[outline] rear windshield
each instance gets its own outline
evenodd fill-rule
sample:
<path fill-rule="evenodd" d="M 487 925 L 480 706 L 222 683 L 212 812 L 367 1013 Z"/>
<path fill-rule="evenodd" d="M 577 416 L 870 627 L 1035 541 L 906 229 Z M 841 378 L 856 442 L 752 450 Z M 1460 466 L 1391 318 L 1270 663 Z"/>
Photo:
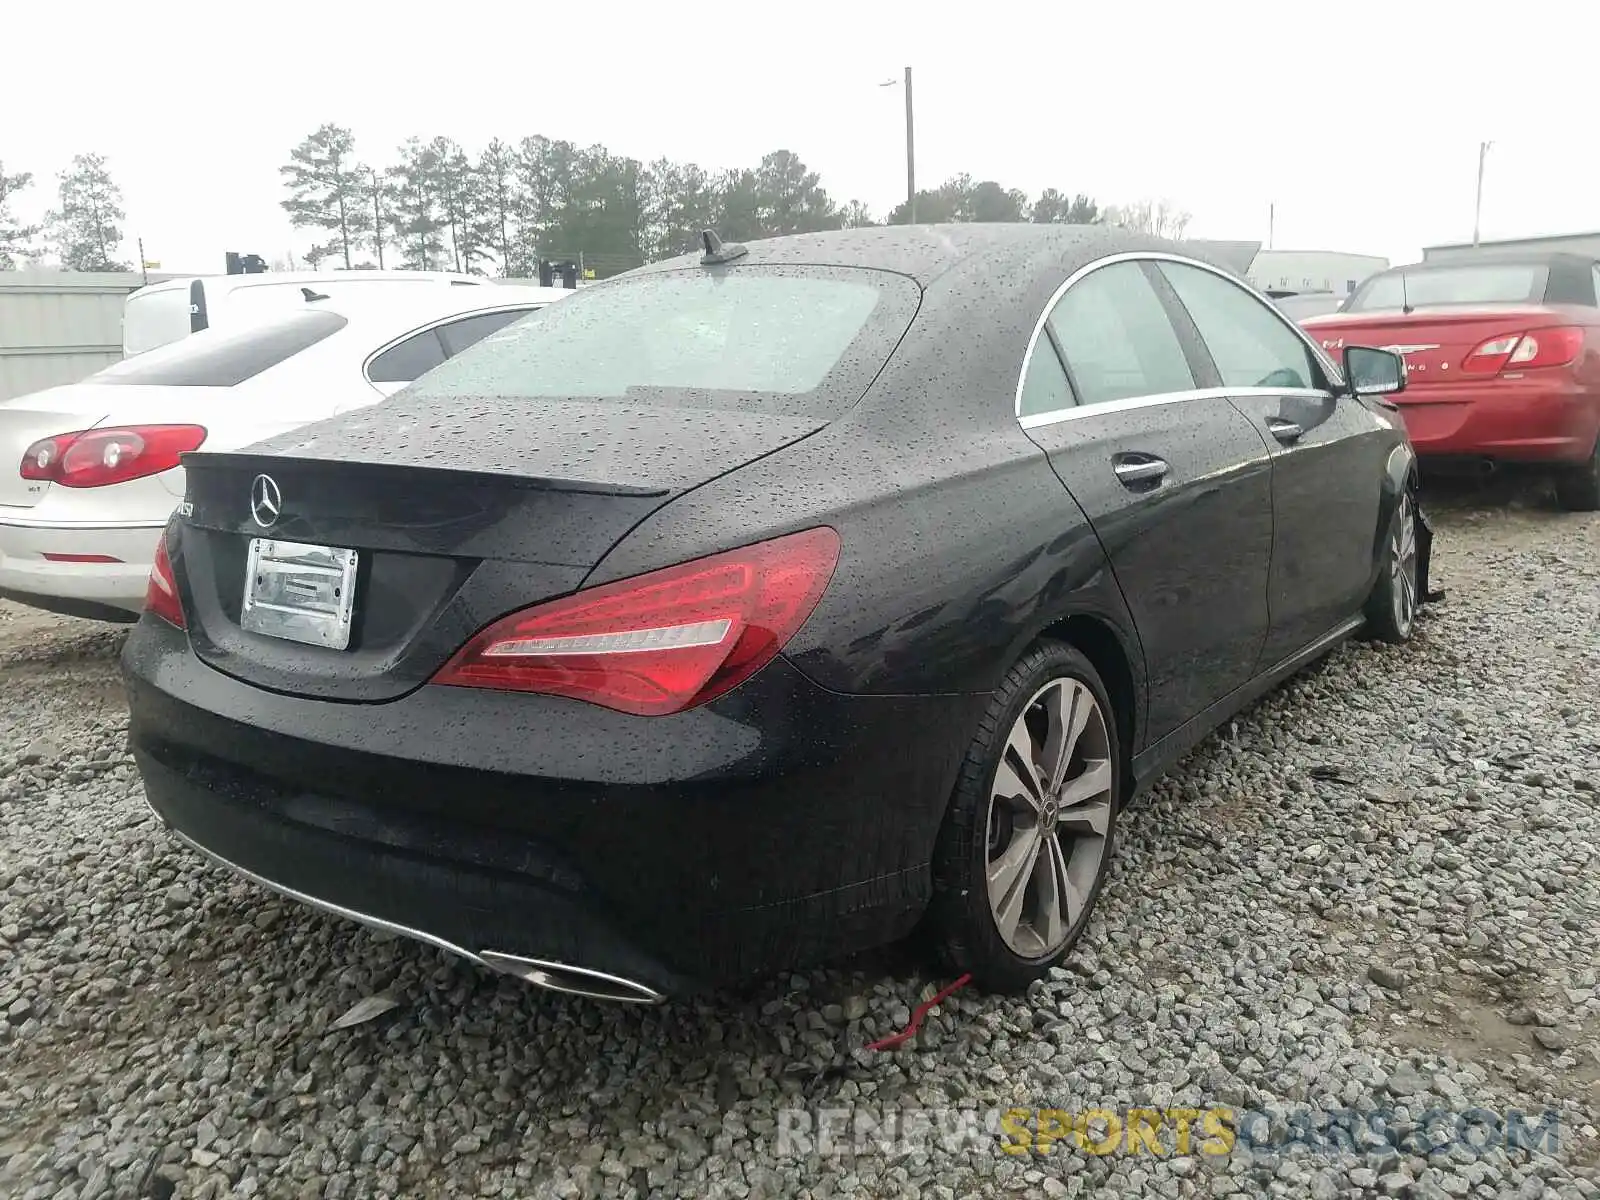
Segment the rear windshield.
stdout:
<path fill-rule="evenodd" d="M 126 355 L 140 354 L 188 336 L 191 331 L 191 323 L 188 286 L 167 288 L 132 295 L 125 301 L 123 319 L 123 348 Z"/>
<path fill-rule="evenodd" d="M 348 323 L 345 317 L 327 310 L 305 310 L 267 320 L 242 330 L 206 330 L 110 366 L 85 379 L 84 383 L 99 384 L 229 387 L 244 382 L 332 335 Z"/>
<path fill-rule="evenodd" d="M 737 267 L 642 274 L 585 289 L 480 342 L 426 374 L 409 391 L 420 398 L 583 398 L 692 407 L 758 409 L 784 414 L 832 414 L 859 399 L 892 352 L 915 313 L 921 290 L 909 278 L 881 271 L 811 267 Z"/>
<path fill-rule="evenodd" d="M 1548 267 L 1540 264 L 1497 263 L 1456 266 L 1420 267 L 1374 275 L 1359 287 L 1344 310 L 1350 312 L 1400 310 L 1411 308 L 1457 305 L 1536 303 L 1543 301 L 1548 277 Z"/>

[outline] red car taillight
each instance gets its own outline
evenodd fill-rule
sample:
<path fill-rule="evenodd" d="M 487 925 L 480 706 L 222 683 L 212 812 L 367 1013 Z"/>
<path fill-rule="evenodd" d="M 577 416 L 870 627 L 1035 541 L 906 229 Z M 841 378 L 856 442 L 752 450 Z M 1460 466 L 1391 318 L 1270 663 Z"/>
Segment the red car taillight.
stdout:
<path fill-rule="evenodd" d="M 157 546 L 148 583 L 144 606 L 146 610 L 180 629 L 186 629 L 186 622 L 176 586 L 175 579 L 166 543 L 166 537 L 164 532 Z"/>
<path fill-rule="evenodd" d="M 434 683 L 540 693 L 579 699 L 635 715 L 665 715 L 690 709 L 738 686 L 770 661 L 807 620 L 827 586 L 837 562 L 840 538 L 832 528 L 819 527 L 575 593 L 507 616 L 478 633 L 434 676 Z"/>
<path fill-rule="evenodd" d="M 1508 368 L 1536 368 L 1568 365 L 1578 357 L 1583 348 L 1584 330 L 1577 327 L 1552 327 L 1519 334 L 1502 335 L 1484 341 L 1474 348 L 1462 363 L 1462 370 L 1467 373 L 1481 375 L 1495 375 Z"/>
<path fill-rule="evenodd" d="M 66 487 L 89 488 L 111 485 L 164 472 L 180 465 L 180 454 L 197 449 L 205 440 L 207 429 L 193 425 L 141 425 L 64 433 L 38 440 L 25 450 L 19 472 L 23 478 L 58 483 Z"/>
<path fill-rule="evenodd" d="M 83 436 L 83 431 L 72 431 L 37 440 L 24 451 L 19 470 L 22 478 L 30 480 L 53 482 L 59 478 L 60 465 L 65 452 L 79 437 Z"/>

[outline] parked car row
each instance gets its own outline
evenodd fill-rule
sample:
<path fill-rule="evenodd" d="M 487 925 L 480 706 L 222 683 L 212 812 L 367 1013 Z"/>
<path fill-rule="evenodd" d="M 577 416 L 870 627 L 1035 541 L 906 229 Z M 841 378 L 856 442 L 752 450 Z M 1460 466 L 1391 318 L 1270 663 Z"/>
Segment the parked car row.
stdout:
<path fill-rule="evenodd" d="M 993 989 L 1019 989 L 1060 961 L 1087 924 L 1112 855 L 1121 806 L 1201 738 L 1270 686 L 1358 632 L 1404 642 L 1428 592 L 1429 536 L 1400 409 L 1408 381 L 1397 353 L 1345 343 L 1334 355 L 1204 250 L 1100 226 L 964 225 L 851 230 L 732 245 L 706 234 L 704 253 L 655 263 L 543 307 L 423 371 L 387 400 L 280 413 L 282 430 L 244 446 L 245 430 L 181 453 L 183 498 L 155 550 L 143 615 L 124 648 L 132 746 L 151 807 L 189 845 L 252 880 L 337 914 L 413 937 L 545 988 L 644 1004 L 733 978 L 792 967 L 927 928 L 950 967 Z M 375 366 L 399 328 L 296 372 L 272 397 L 344 394 L 315 380 Z M 28 427 L 37 471 L 81 469 L 47 427 Z M 271 330 L 292 345 L 344 314 L 329 300 Z M 115 472 L 143 440 L 97 438 L 87 469 Z M 190 422 L 167 409 L 116 421 Z"/>

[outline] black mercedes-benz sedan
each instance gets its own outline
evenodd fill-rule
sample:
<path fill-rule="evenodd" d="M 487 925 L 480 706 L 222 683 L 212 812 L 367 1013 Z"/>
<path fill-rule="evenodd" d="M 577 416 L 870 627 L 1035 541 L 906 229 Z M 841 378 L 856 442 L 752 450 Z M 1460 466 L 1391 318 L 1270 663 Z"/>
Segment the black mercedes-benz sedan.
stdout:
<path fill-rule="evenodd" d="M 1349 347 L 1337 364 L 1258 293 L 1191 247 L 1099 227 L 968 225 L 861 229 L 730 245 L 708 232 L 704 249 L 589 287 L 489 337 L 386 401 L 236 452 L 186 455 L 187 495 L 163 537 L 144 614 L 124 649 L 133 748 L 151 806 L 192 847 L 261 884 L 336 914 L 409 935 L 544 987 L 638 1003 L 854 951 L 925 928 L 954 969 L 997 991 L 1021 988 L 1065 955 L 1096 903 L 1123 803 L 1199 739 L 1274 683 L 1363 628 L 1390 642 L 1409 638 L 1427 577 L 1428 530 L 1416 504 L 1413 453 L 1387 394 L 1405 386 L 1403 362 L 1387 351 Z"/>

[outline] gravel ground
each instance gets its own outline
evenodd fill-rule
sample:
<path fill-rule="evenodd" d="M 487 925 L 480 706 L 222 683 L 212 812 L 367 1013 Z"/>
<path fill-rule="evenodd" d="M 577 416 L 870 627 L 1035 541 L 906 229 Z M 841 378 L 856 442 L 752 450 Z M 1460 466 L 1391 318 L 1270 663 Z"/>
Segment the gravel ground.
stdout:
<path fill-rule="evenodd" d="M 116 630 L 0 605 L 0 1194 L 78 1200 L 100 1197 L 655 1196 L 1261 1195 L 1592 1196 L 1600 1193 L 1600 874 L 1600 518 L 1558 514 L 1535 498 L 1457 492 L 1436 500 L 1437 580 L 1450 594 L 1401 651 L 1354 644 L 1268 698 L 1198 750 L 1126 816 L 1119 860 L 1085 941 L 1058 976 L 1021 1000 L 957 993 L 904 1050 L 838 1057 L 905 1024 L 909 1009 L 938 985 L 904 949 L 659 1010 L 611 1008 L 540 994 L 413 945 L 302 909 L 209 867 L 169 840 L 146 811 L 126 749 Z M 1227 1155 L 1094 1153 L 1060 1142 L 1049 1155 L 1001 1153 L 993 1132 L 963 1145 L 925 1139 L 890 1153 L 778 1154 L 780 1110 L 1126 1106 L 1229 1105 L 1267 1114 L 1256 1141 Z M 1406 1132 L 1427 1108 L 1556 1113 L 1559 1145 L 1439 1152 Z M 1302 1143 L 1267 1145 L 1309 1110 L 1388 1114 L 1390 1133 L 1336 1153 Z M 390 1011 L 348 1029 L 332 1023 L 366 997 L 387 998 Z"/>

